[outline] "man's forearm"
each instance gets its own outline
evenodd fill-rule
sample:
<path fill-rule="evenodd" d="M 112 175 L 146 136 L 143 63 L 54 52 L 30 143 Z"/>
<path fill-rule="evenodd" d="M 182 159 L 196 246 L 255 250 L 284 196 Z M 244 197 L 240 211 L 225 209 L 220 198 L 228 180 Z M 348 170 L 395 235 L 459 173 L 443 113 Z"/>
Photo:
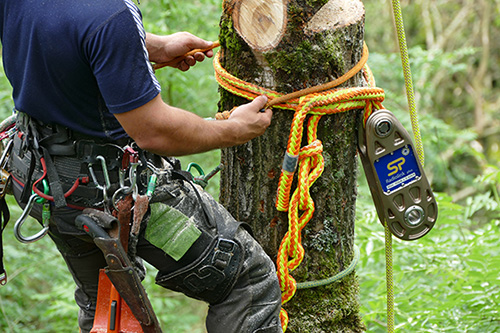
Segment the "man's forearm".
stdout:
<path fill-rule="evenodd" d="M 125 130 L 136 142 L 143 149 L 165 156 L 178 156 L 208 151 L 214 149 L 233 146 L 244 143 L 257 136 L 261 135 L 270 123 L 271 117 L 270 111 L 259 113 L 259 109 L 263 107 L 267 99 L 262 97 L 253 102 L 240 107 L 228 121 L 208 121 L 190 112 L 167 105 L 162 100 L 160 94 L 153 100 L 141 107 L 131 111 L 115 115 Z"/>

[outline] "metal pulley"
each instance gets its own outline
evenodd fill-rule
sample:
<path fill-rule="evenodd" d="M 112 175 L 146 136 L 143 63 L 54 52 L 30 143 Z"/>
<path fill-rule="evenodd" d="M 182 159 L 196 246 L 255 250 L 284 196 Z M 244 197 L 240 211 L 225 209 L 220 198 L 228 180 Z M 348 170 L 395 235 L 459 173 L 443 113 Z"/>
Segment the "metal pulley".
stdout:
<path fill-rule="evenodd" d="M 361 126 L 359 132 L 359 151 L 362 163 L 377 212 L 379 218 L 382 224 L 387 224 L 392 234 L 403 240 L 414 240 L 424 236 L 430 231 L 436 222 L 438 209 L 433 193 L 422 167 L 416 155 L 410 135 L 391 112 L 382 109 L 372 113 L 367 120 L 365 126 Z"/>

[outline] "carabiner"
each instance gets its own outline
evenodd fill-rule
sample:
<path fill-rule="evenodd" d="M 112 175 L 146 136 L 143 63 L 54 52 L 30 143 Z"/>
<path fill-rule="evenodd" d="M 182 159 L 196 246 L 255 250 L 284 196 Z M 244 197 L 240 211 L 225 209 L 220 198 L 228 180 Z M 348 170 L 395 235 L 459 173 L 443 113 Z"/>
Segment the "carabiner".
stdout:
<path fill-rule="evenodd" d="M 46 179 L 43 179 L 42 181 L 43 189 L 44 187 L 43 193 L 46 195 L 48 195 L 50 190 L 48 182 Z M 47 199 L 44 198 L 40 196 L 38 196 L 38 197 L 35 201 L 36 203 L 40 203 L 42 204 L 47 202 Z M 33 194 L 35 194 L 33 190 L 32 193 Z"/>
<path fill-rule="evenodd" d="M 8 157 L 13 146 L 13 140 L 9 140 L 4 149 L 0 158 L 0 168 L 5 168 L 5 165 L 6 167 L 8 161 Z"/>
<path fill-rule="evenodd" d="M 194 162 L 192 162 L 188 164 L 186 171 L 192 174 L 191 170 L 192 168 L 196 169 L 201 177 L 205 176 L 205 174 L 201 166 Z M 193 176 L 194 178 L 194 175 Z"/>
<path fill-rule="evenodd" d="M 119 211 L 119 209 L 117 205 L 118 200 L 118 196 L 121 192 L 123 194 L 121 195 L 126 195 L 132 192 L 132 197 L 134 201 L 136 200 L 138 193 L 138 187 L 136 183 L 133 187 L 121 187 L 116 190 L 113 195 L 111 200 L 112 204 L 115 209 L 115 210 Z"/>
<path fill-rule="evenodd" d="M 141 164 L 141 162 L 139 161 L 135 163 L 130 163 L 129 172 L 129 177 L 130 185 L 127 190 L 123 193 L 127 194 L 131 192 L 136 189 L 137 181 L 137 177 L 138 177 L 137 173 L 137 169 Z"/>
<path fill-rule="evenodd" d="M 27 204 L 18 220 L 15 222 L 14 229 L 14 234 L 17 240 L 23 243 L 29 243 L 34 242 L 40 239 L 48 233 L 49 229 L 48 223 L 43 226 L 42 230 L 35 234 L 31 236 L 26 237 L 22 235 L 21 230 L 22 226 L 28 217 L 32 209 L 35 202 L 39 197 L 37 194 L 32 194 L 29 199 Z"/>
<path fill-rule="evenodd" d="M 92 162 L 88 164 L 88 168 L 92 179 L 97 189 L 105 191 L 110 189 L 109 188 L 111 187 L 109 175 L 107 167 L 105 158 L 103 156 L 99 155 L 95 158 L 101 162 L 101 166 L 104 178 L 104 185 L 100 185 L 98 181 L 92 166 Z"/>

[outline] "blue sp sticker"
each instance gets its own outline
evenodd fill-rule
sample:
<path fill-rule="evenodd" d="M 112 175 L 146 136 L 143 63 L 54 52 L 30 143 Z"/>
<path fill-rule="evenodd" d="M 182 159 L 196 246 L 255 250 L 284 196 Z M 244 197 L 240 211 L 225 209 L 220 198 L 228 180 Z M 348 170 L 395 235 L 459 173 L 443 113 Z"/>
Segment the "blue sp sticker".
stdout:
<path fill-rule="evenodd" d="M 386 155 L 375 161 L 374 165 L 381 185 L 384 192 L 388 193 L 396 191 L 414 181 L 419 179 L 421 176 L 417 161 L 414 155 L 413 150 L 410 146 L 406 145 L 390 154 Z"/>

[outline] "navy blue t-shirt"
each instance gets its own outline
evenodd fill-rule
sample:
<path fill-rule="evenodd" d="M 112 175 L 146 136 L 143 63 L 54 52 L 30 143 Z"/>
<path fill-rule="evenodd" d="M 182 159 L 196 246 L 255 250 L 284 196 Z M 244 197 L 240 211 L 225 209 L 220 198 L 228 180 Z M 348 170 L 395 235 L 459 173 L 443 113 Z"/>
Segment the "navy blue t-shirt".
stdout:
<path fill-rule="evenodd" d="M 4 69 L 13 89 L 15 108 L 47 124 L 59 124 L 85 134 L 101 138 L 119 139 L 127 135 L 113 115 L 131 110 L 145 104 L 158 95 L 160 88 L 150 65 L 145 45 L 145 34 L 139 10 L 131 0 L 0 0 L 0 34 L 2 46 Z"/>

